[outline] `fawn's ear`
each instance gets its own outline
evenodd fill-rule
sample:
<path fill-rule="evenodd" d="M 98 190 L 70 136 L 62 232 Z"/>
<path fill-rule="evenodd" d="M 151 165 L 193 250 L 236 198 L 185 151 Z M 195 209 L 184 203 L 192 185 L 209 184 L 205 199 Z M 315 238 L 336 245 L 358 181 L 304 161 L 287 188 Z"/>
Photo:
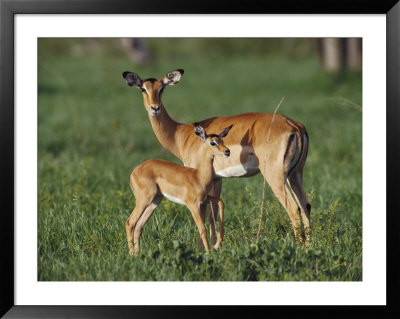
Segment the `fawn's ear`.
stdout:
<path fill-rule="evenodd" d="M 233 124 L 223 130 L 219 135 L 220 138 L 224 138 L 229 132 L 233 125 Z"/>
<path fill-rule="evenodd" d="M 179 82 L 184 72 L 184 70 L 182 69 L 177 69 L 179 70 L 172 71 L 167 73 L 162 79 L 163 84 L 166 85 L 173 85 Z"/>
<path fill-rule="evenodd" d="M 197 124 L 196 126 L 195 124 L 195 134 L 200 137 L 204 142 L 206 138 L 206 134 L 205 131 L 203 127 Z"/>
<path fill-rule="evenodd" d="M 140 88 L 142 85 L 142 81 L 139 76 L 135 73 L 127 71 L 126 71 L 122 73 L 123 77 L 126 81 L 129 86 L 134 86 Z"/>

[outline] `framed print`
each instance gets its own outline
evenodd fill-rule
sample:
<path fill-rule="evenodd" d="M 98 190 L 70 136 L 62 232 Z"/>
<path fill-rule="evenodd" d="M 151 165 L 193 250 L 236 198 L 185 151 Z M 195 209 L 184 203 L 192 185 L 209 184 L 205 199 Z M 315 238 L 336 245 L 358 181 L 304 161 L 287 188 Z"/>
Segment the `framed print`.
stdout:
<path fill-rule="evenodd" d="M 1 1 L 1 124 L 3 224 L 2 303 L 1 314 L 6 318 L 31 317 L 122 317 L 197 316 L 255 311 L 301 315 L 328 310 L 338 316 L 373 312 L 382 317 L 398 314 L 395 296 L 394 254 L 397 241 L 393 183 L 396 177 L 399 91 L 399 3 L 390 0 L 382 4 L 353 1 L 345 5 L 331 0 L 323 4 L 288 2 L 268 6 L 256 5 L 245 8 L 207 3 L 120 1 Z M 223 245 L 221 249 L 207 253 L 209 235 Z M 199 158 L 212 152 L 210 165 Z M 206 215 L 208 200 L 214 212 Z M 193 196 L 200 188 L 206 195 Z M 138 213 L 146 195 L 149 199 Z M 216 152 L 224 146 L 224 156 Z"/>

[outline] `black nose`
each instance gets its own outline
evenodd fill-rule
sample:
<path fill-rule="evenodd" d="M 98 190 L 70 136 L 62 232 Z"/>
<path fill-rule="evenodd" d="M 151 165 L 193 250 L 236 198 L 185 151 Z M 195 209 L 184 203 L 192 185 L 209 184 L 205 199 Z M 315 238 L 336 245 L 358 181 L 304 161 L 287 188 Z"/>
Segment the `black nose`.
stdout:
<path fill-rule="evenodd" d="M 161 108 L 158 106 L 159 107 L 155 107 L 151 106 L 151 109 L 155 111 L 157 111 Z"/>
<path fill-rule="evenodd" d="M 229 149 L 225 151 L 225 155 L 228 156 L 230 155 L 230 150 Z"/>

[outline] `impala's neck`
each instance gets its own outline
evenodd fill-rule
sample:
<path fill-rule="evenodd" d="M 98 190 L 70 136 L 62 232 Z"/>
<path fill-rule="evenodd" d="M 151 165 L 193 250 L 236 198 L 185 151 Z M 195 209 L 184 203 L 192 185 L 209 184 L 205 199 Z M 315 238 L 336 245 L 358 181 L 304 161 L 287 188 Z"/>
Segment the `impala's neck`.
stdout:
<path fill-rule="evenodd" d="M 214 156 L 210 154 L 207 154 L 203 161 L 201 161 L 197 167 L 196 166 L 198 176 L 204 186 L 210 184 L 214 177 L 215 172 L 213 166 Z"/>
<path fill-rule="evenodd" d="M 177 122 L 170 117 L 165 108 L 163 104 L 161 104 L 161 113 L 157 116 L 151 116 L 149 113 L 149 118 L 154 132 L 157 138 L 163 147 L 167 150 L 172 153 L 180 159 L 180 154 L 178 146 L 176 142 L 175 135 L 178 128 L 182 124 Z"/>

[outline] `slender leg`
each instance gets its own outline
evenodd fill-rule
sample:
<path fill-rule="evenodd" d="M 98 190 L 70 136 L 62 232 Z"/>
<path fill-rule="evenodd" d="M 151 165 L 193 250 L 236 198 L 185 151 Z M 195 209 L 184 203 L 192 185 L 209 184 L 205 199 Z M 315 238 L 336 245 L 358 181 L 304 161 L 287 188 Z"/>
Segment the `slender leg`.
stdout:
<path fill-rule="evenodd" d="M 216 236 L 215 238 L 216 230 L 216 222 L 218 214 L 218 203 L 206 201 L 200 205 L 201 216 L 205 224 L 205 218 L 207 207 L 209 204 L 208 218 L 210 226 L 210 237 L 211 245 L 215 244 Z M 212 188 L 208 195 L 218 198 L 220 197 L 222 186 L 222 178 L 217 178 L 213 180 Z M 197 233 L 196 241 L 198 249 L 201 249 L 201 238 L 199 233 Z"/>
<path fill-rule="evenodd" d="M 290 175 L 288 179 L 290 184 L 290 186 L 297 201 L 301 211 L 301 217 L 303 222 L 305 234 L 305 243 L 307 247 L 310 243 L 310 239 L 311 235 L 310 228 L 310 218 L 311 206 L 308 201 L 305 193 L 303 188 L 302 177 L 300 172 L 296 171 Z"/>
<path fill-rule="evenodd" d="M 223 240 L 224 232 L 224 202 L 219 198 L 214 197 L 209 195 L 208 197 L 210 201 L 210 206 L 212 201 L 214 205 L 215 204 L 218 205 L 219 217 L 219 226 L 217 236 L 217 241 L 213 248 L 217 250 L 218 249 L 219 249 Z"/>
<path fill-rule="evenodd" d="M 264 169 L 263 165 L 260 165 L 259 167 L 262 174 L 270 186 L 273 192 L 287 212 L 291 221 L 295 237 L 297 242 L 302 242 L 302 237 L 300 231 L 300 218 L 298 206 L 297 204 L 288 190 L 285 184 L 285 174 L 283 170 L 282 164 L 276 165 L 271 170 L 271 163 L 268 170 Z"/>
<path fill-rule="evenodd" d="M 133 242 L 133 232 L 136 226 L 137 222 L 147 206 L 147 205 L 137 200 L 135 209 L 132 212 L 128 219 L 126 220 L 125 225 L 126 229 L 127 237 L 129 252 L 130 255 L 133 255 L 133 251 L 134 247 Z"/>
<path fill-rule="evenodd" d="M 216 226 L 216 222 L 218 214 L 218 202 L 211 201 L 210 204 L 209 213 L 208 215 L 210 227 L 210 234 L 211 244 L 213 245 L 215 242 Z M 220 178 L 216 178 L 218 179 L 214 179 L 212 186 L 213 186 L 211 192 L 210 190 L 209 196 L 211 196 L 219 199 L 220 197 L 222 186 L 222 179 Z"/>
<path fill-rule="evenodd" d="M 150 205 L 147 206 L 143 213 L 140 217 L 136 224 L 134 231 L 134 246 L 136 256 L 139 252 L 140 250 L 140 239 L 143 228 L 145 224 L 151 216 L 159 204 L 162 198 L 162 196 L 161 195 L 157 195 L 152 201 Z"/>
<path fill-rule="evenodd" d="M 133 173 L 132 173 L 130 177 L 130 186 L 134 195 L 136 199 L 136 207 L 132 212 L 130 216 L 125 223 L 129 252 L 130 255 L 133 255 L 134 251 L 134 231 L 139 220 L 144 213 L 146 209 L 150 206 L 155 199 L 162 200 L 162 195 L 158 194 L 158 189 L 156 184 L 152 183 L 144 182 L 146 179 Z M 142 186 L 147 184 L 147 187 Z"/>
<path fill-rule="evenodd" d="M 192 216 L 198 228 L 199 233 L 201 238 L 203 242 L 204 247 L 207 253 L 210 250 L 207 238 L 207 232 L 203 221 L 201 217 L 200 207 L 200 203 L 197 204 L 188 204 L 188 207 L 192 214 Z"/>
<path fill-rule="evenodd" d="M 208 202 L 206 200 L 205 202 L 200 204 L 200 215 L 203 222 L 205 224 L 206 209 L 207 209 Z M 202 241 L 201 236 L 199 232 L 197 232 L 196 241 L 197 246 L 198 250 L 201 250 L 202 248 Z"/>

